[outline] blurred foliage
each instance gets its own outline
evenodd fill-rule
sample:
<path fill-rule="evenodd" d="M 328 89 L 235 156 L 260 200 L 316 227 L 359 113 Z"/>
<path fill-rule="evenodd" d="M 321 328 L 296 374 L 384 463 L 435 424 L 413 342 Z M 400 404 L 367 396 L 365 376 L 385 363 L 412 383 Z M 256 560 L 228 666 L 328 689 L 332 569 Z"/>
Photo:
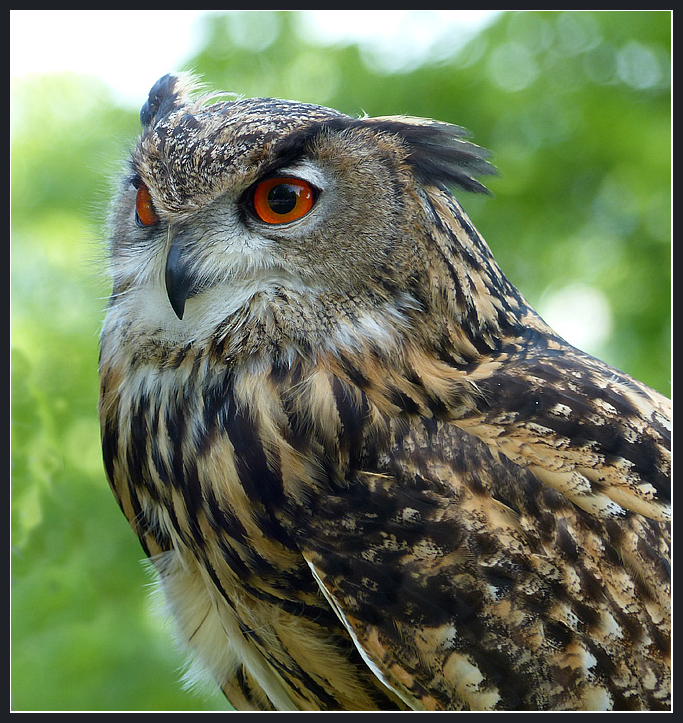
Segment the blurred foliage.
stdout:
<path fill-rule="evenodd" d="M 474 141 L 493 150 L 500 176 L 488 182 L 494 196 L 461 198 L 507 275 L 542 314 L 575 302 L 571 290 L 589 290 L 607 319 L 606 333 L 586 349 L 669 395 L 670 391 L 670 15 L 668 11 L 506 13 L 462 47 L 453 47 L 447 26 L 427 59 L 395 69 L 374 47 L 346 44 L 323 46 L 304 31 L 299 12 L 208 14 L 201 50 L 186 63 L 208 86 L 250 95 L 271 95 L 328 105 L 351 114 L 426 116 L 461 124 L 474 132 Z M 111 181 L 138 129 L 137 109 L 120 107 L 107 87 L 86 74 L 31 77 L 13 83 L 11 90 L 12 582 L 12 709 L 17 710 L 211 710 L 226 707 L 219 696 L 182 691 L 178 682 L 182 658 L 172 644 L 161 617 L 151 612 L 144 588 L 150 579 L 140 563 L 141 551 L 109 492 L 100 460 L 97 416 L 97 337 L 108 293 L 100 235 Z"/>

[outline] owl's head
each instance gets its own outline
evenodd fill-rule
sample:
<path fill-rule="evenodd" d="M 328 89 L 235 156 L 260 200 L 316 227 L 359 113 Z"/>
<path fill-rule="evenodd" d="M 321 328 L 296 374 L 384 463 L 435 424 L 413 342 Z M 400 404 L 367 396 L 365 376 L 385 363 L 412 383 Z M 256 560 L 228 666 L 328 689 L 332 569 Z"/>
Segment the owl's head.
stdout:
<path fill-rule="evenodd" d="M 240 325 L 252 325 L 283 340 L 305 339 L 308 344 L 386 331 L 386 326 L 413 326 L 428 313 L 435 290 L 457 297 L 453 279 L 435 281 L 434 257 L 458 256 L 456 234 L 461 233 L 485 256 L 477 235 L 446 188 L 484 191 L 476 176 L 493 172 L 482 149 L 464 140 L 464 130 L 450 124 L 407 117 L 354 118 L 321 106 L 266 98 L 226 100 L 214 95 L 198 96 L 196 83 L 188 76 L 165 75 L 154 85 L 141 111 L 142 134 L 132 154 L 129 173 L 122 184 L 112 217 L 111 264 L 114 285 L 111 310 L 139 334 L 174 343 L 191 343 Z"/>

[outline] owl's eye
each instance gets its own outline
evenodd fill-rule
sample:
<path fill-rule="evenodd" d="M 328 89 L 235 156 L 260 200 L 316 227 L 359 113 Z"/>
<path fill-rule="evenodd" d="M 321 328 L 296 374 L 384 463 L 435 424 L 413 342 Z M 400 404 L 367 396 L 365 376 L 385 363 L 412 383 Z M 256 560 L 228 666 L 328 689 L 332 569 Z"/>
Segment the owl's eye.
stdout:
<path fill-rule="evenodd" d="M 254 211 L 260 220 L 269 224 L 281 224 L 299 219 L 308 213 L 312 208 L 316 199 L 315 189 L 307 182 L 299 179 L 288 177 L 273 177 L 262 181 L 255 187 L 252 200 Z"/>
<path fill-rule="evenodd" d="M 146 227 L 156 224 L 159 220 L 153 205 L 150 193 L 146 185 L 141 182 L 137 189 L 135 208 L 135 220 L 138 226 Z"/>

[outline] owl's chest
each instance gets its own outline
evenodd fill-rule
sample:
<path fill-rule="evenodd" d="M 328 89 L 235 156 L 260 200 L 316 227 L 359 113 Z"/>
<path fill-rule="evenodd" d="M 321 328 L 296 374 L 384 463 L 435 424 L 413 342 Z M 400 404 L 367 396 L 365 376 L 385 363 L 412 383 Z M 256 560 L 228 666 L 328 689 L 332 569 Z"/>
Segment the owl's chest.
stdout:
<path fill-rule="evenodd" d="M 278 710 L 374 707 L 374 700 L 358 683 L 350 688 L 361 698 L 347 701 L 343 694 L 325 701 L 297 680 L 298 661 L 305 660 L 321 679 L 329 675 L 332 659 L 342 682 L 357 676 L 372 679 L 320 592 L 296 543 L 297 514 L 292 489 L 304 483 L 311 470 L 285 439 L 278 448 L 276 423 L 268 423 L 259 399 L 259 385 L 254 384 L 248 401 L 229 384 L 211 383 L 200 392 L 197 385 L 187 382 L 180 391 L 163 375 L 133 385 L 105 365 L 102 375 L 101 421 L 106 471 L 121 507 L 154 564 L 181 639 L 193 649 L 197 659 L 223 687 L 230 700 L 239 703 L 241 692 L 229 681 L 242 680 L 241 666 L 251 674 Z M 277 671 L 290 670 L 294 683 L 285 682 Z"/>
<path fill-rule="evenodd" d="M 114 368 L 103 367 L 100 411 L 105 465 L 111 485 L 128 520 L 150 556 L 173 550 L 196 557 L 215 579 L 218 589 L 299 600 L 316 589 L 295 541 L 296 507 L 289 488 L 294 478 L 299 486 L 307 472 L 296 460 L 286 461 L 286 445 L 272 422 L 266 425 L 266 412 L 261 409 L 255 391 L 250 403 L 238 396 L 232 374 L 203 379 L 193 364 L 195 375 L 191 376 L 182 363 L 177 369 L 159 373 L 121 376 Z"/>

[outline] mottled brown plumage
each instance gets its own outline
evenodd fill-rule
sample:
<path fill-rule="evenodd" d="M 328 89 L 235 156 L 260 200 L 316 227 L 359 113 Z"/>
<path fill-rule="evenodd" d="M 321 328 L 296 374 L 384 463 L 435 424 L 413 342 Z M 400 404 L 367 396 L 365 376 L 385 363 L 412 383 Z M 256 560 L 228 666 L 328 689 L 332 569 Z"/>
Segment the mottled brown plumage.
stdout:
<path fill-rule="evenodd" d="M 450 125 L 411 118 L 352 118 L 326 108 L 270 99 L 222 100 L 196 97 L 187 77 L 165 76 L 155 85 L 141 113 L 143 130 L 114 206 L 110 241 L 113 294 L 102 334 L 100 410 L 105 467 L 118 502 L 155 566 L 183 642 L 236 708 L 246 710 L 662 710 L 670 706 L 669 498 L 670 476 L 669 401 L 639 382 L 570 346 L 542 321 L 500 271 L 488 248 L 448 189 L 483 190 L 475 176 L 490 172 L 484 153 Z M 281 223 L 262 220 L 257 200 L 263 178 L 296 179 L 278 191 L 287 214 L 299 179 L 312 194 L 313 206 L 298 218 Z"/>

